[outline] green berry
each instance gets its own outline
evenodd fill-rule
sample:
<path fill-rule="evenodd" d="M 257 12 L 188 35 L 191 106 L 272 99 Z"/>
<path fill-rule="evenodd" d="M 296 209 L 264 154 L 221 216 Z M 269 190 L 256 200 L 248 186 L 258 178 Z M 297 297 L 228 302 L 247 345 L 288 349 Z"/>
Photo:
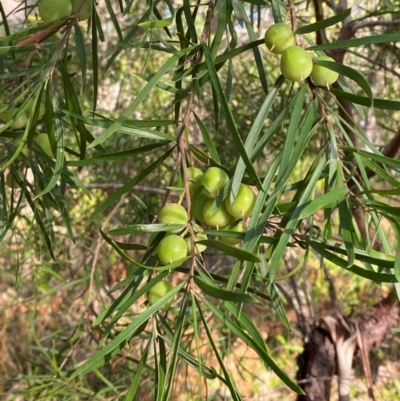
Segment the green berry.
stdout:
<path fill-rule="evenodd" d="M 294 82 L 301 82 L 305 80 L 311 73 L 313 66 L 312 60 L 310 56 L 302 47 L 298 46 L 289 46 L 283 53 L 281 58 L 280 67 L 282 73 L 287 80 Z"/>
<path fill-rule="evenodd" d="M 313 67 L 312 69 L 311 76 L 313 83 L 317 86 L 324 86 L 329 88 L 338 78 L 339 74 L 335 71 L 333 71 L 327 68 L 313 63 Z M 330 61 L 334 62 L 335 60 L 333 58 L 326 56 L 319 56 L 314 61 L 320 60 L 323 61 Z"/>
<path fill-rule="evenodd" d="M 203 252 L 207 247 L 206 245 L 198 244 L 195 243 L 198 241 L 205 240 L 209 239 L 208 238 L 206 234 L 196 234 L 194 240 L 195 244 L 195 252 L 193 253 L 197 254 Z M 190 236 L 186 238 L 185 237 L 185 241 L 187 246 L 187 255 L 191 255 L 191 238 Z"/>
<path fill-rule="evenodd" d="M 230 228 L 229 227 L 225 227 L 222 231 L 231 231 L 235 232 L 242 233 L 246 232 L 246 228 L 243 221 L 239 221 L 237 224 Z M 238 244 L 243 241 L 241 240 L 243 239 L 233 237 L 225 236 L 220 236 L 221 241 L 227 244 L 232 245 Z"/>
<path fill-rule="evenodd" d="M 172 284 L 167 281 L 163 280 L 158 282 L 149 290 L 149 291 L 147 295 L 148 301 L 150 306 L 154 305 L 155 303 L 165 295 L 170 292 L 173 288 Z M 168 309 L 171 305 L 175 297 L 171 296 L 171 298 L 166 301 L 161 307 L 160 309 Z"/>
<path fill-rule="evenodd" d="M 178 224 L 187 225 L 188 221 L 188 215 L 186 209 L 181 205 L 177 203 L 166 204 L 159 212 L 158 219 L 160 224 Z M 179 229 L 177 230 L 171 230 L 171 232 L 177 232 L 182 231 Z"/>
<path fill-rule="evenodd" d="M 79 7 L 80 7 L 83 1 L 85 1 L 85 2 L 80 12 L 79 16 L 79 20 L 82 21 L 86 20 L 91 17 L 92 13 L 92 10 L 93 0 L 70 0 L 72 1 L 72 9 L 71 13 L 75 13 Z"/>
<path fill-rule="evenodd" d="M 231 217 L 223 202 L 212 214 L 212 209 L 214 201 L 213 199 L 209 199 L 205 204 L 203 210 L 203 219 L 205 223 L 212 227 L 223 227 L 228 225 Z"/>
<path fill-rule="evenodd" d="M 201 182 L 204 186 L 208 193 L 206 193 L 207 196 L 213 199 L 217 197 L 220 191 L 225 185 L 229 180 L 229 178 L 225 171 L 217 167 L 211 167 L 206 170 L 202 178 Z"/>
<path fill-rule="evenodd" d="M 229 195 L 225 200 L 225 205 L 230 215 L 237 219 L 242 219 L 246 218 L 250 216 L 254 208 L 255 200 L 255 196 L 252 190 L 247 186 L 243 184 L 240 184 L 239 190 L 234 200 L 232 202 Z"/>
<path fill-rule="evenodd" d="M 281 54 L 290 46 L 294 45 L 294 34 L 291 28 L 284 23 L 276 23 L 268 28 L 265 34 L 265 38 L 264 38 L 267 48 L 276 54 Z"/>
<path fill-rule="evenodd" d="M 38 11 L 40 16 L 45 23 L 49 23 L 56 20 L 60 19 L 64 17 L 70 17 L 72 10 L 72 5 L 71 0 L 39 0 L 38 5 Z"/>
<path fill-rule="evenodd" d="M 34 139 L 34 141 L 42 150 L 45 154 L 51 158 L 54 158 L 54 155 L 50 144 L 49 137 L 47 133 L 41 133 L 43 134 L 38 134 Z"/>
<path fill-rule="evenodd" d="M 175 234 L 170 234 L 172 235 L 165 236 L 160 242 L 158 246 L 158 254 L 161 264 L 166 265 L 172 263 L 187 256 L 187 246 L 185 240 L 181 237 Z"/>

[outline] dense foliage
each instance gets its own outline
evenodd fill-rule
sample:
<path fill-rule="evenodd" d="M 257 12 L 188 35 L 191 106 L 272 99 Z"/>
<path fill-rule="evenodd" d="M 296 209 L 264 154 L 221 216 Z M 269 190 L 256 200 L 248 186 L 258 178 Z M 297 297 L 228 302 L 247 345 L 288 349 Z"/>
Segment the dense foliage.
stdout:
<path fill-rule="evenodd" d="M 24 1 L 8 15 L 0 4 L 0 142 L 1 194 L 0 223 L 5 282 L 33 278 L 33 288 L 26 292 L 19 287 L 14 299 L 36 299 L 25 331 L 33 345 L 29 352 L 16 351 L 25 362 L 7 367 L 19 373 L 17 379 L 0 383 L 8 401 L 23 394 L 24 399 L 132 399 L 177 400 L 180 387 L 186 399 L 216 399 L 221 393 L 233 400 L 242 400 L 247 393 L 227 362 L 235 340 L 252 352 L 259 366 L 270 368 L 293 396 L 304 392 L 282 360 L 272 354 L 254 311 L 263 310 L 263 319 L 278 321 L 286 334 L 301 324 L 290 319 L 286 313 L 293 305 L 286 287 L 310 278 L 310 272 L 323 275 L 332 288 L 332 274 L 342 274 L 357 288 L 360 279 L 392 289 L 400 297 L 399 211 L 396 199 L 400 193 L 398 149 L 400 144 L 398 87 L 400 54 L 399 3 L 388 0 L 352 4 L 320 1 L 306 2 L 212 0 L 206 3 L 185 1 L 72 2 L 64 7 L 54 1 L 39 0 L 38 6 Z M 45 335 L 35 324 L 36 313 L 57 293 L 55 315 L 65 305 L 75 317 L 68 315 Z M 264 38 L 266 28 L 283 22 L 289 39 Z M 123 265 L 123 274 L 105 283 L 104 264 Z M 40 361 L 31 361 L 37 351 Z"/>

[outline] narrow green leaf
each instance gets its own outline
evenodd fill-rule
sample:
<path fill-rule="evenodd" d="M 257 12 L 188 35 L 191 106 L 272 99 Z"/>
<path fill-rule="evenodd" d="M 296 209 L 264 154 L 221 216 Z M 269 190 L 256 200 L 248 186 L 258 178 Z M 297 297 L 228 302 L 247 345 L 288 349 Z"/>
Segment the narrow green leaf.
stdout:
<path fill-rule="evenodd" d="M 137 367 L 131 384 L 129 388 L 127 393 L 124 398 L 123 401 L 132 401 L 134 398 L 138 389 L 139 389 L 139 384 L 141 381 L 141 379 L 144 368 L 146 365 L 150 344 L 152 343 L 152 339 L 150 339 L 142 352 L 142 355 L 140 359 L 139 363 Z"/>
<path fill-rule="evenodd" d="M 210 52 L 206 46 L 204 48 L 204 53 L 210 76 L 211 82 L 216 93 L 216 95 L 222 107 L 227 124 L 229 130 L 236 146 L 236 148 L 242 158 L 247 168 L 248 173 L 255 183 L 259 189 L 263 186 L 262 185 L 245 149 L 242 140 L 240 136 L 231 110 L 222 89 Z"/>
<path fill-rule="evenodd" d="M 267 282 L 266 285 L 267 291 L 270 298 L 275 311 L 279 317 L 284 326 L 287 330 L 291 331 L 290 323 L 287 316 L 281 297 L 280 293 L 277 287 L 276 288 L 276 284 Z"/>
<path fill-rule="evenodd" d="M 113 123 L 98 137 L 88 146 L 90 147 L 94 147 L 104 142 L 108 138 L 123 125 L 125 121 L 131 117 L 134 112 L 149 94 L 157 83 L 161 78 L 173 65 L 180 57 L 197 48 L 199 46 L 193 46 L 182 50 L 173 55 L 161 66 L 157 72 L 152 78 L 139 93 L 135 99 L 125 110 L 114 123 Z"/>
<path fill-rule="evenodd" d="M 72 373 L 71 378 L 77 377 L 77 376 L 91 372 L 95 368 L 99 367 L 98 363 L 102 361 L 109 354 L 117 348 L 122 343 L 130 338 L 134 332 L 158 310 L 166 301 L 179 292 L 185 283 L 184 281 L 162 297 L 139 316 L 105 346 L 88 359 Z"/>
<path fill-rule="evenodd" d="M 331 17 L 323 20 L 306 26 L 300 27 L 295 31 L 295 34 L 304 34 L 319 31 L 326 28 L 334 25 L 342 21 L 349 16 L 350 16 L 352 10 L 353 9 L 349 8 Z"/>
<path fill-rule="evenodd" d="M 369 83 L 362 74 L 358 71 L 352 68 L 339 63 L 323 60 L 313 60 L 313 64 L 320 65 L 329 69 L 337 72 L 342 75 L 346 76 L 356 82 L 364 91 L 367 95 L 371 102 L 370 106 L 373 107 L 374 100 L 372 90 Z"/>
<path fill-rule="evenodd" d="M 390 33 L 392 34 L 387 34 L 366 36 L 359 38 L 345 40 L 341 40 L 333 42 L 309 47 L 307 50 L 324 50 L 344 49 L 354 47 L 359 47 L 374 44 L 388 43 L 392 42 L 396 42 L 400 41 L 400 33 Z"/>
<path fill-rule="evenodd" d="M 286 225 L 281 226 L 284 229 L 280 236 L 279 241 L 274 250 L 270 260 L 270 265 L 269 278 L 272 283 L 275 278 L 281 263 L 282 257 L 288 242 L 294 231 L 298 223 L 299 215 L 315 189 L 316 182 L 318 181 L 325 165 L 325 154 L 320 159 L 315 167 L 314 171 L 310 170 L 309 174 L 310 178 L 308 183 L 299 199 L 297 206 Z"/>
<path fill-rule="evenodd" d="M 198 115 L 194 112 L 193 113 L 194 115 L 198 126 L 202 134 L 204 141 L 205 144 L 210 154 L 212 160 L 217 164 L 221 164 L 219 156 L 216 148 L 210 134 L 207 129 L 206 127 Z"/>
<path fill-rule="evenodd" d="M 136 224 L 134 225 L 128 226 L 121 228 L 115 229 L 108 231 L 108 235 L 126 235 L 136 233 L 146 232 L 148 233 L 168 231 L 178 229 L 184 229 L 187 225 L 173 224 Z"/>
<path fill-rule="evenodd" d="M 169 143 L 169 141 L 162 141 L 154 143 L 126 151 L 104 154 L 96 156 L 82 160 L 71 160 L 66 162 L 66 166 L 73 166 L 77 167 L 86 166 L 109 161 L 121 161 L 125 159 L 131 158 L 137 155 L 142 155 L 145 153 L 152 151 Z"/>
<path fill-rule="evenodd" d="M 252 155 L 257 144 L 259 135 L 264 125 L 266 119 L 271 109 L 275 99 L 284 81 L 284 77 L 280 76 L 276 82 L 272 90 L 270 91 L 262 105 L 256 117 L 245 142 L 244 146 L 247 154 Z M 242 158 L 240 158 L 237 164 L 234 174 L 232 182 L 232 194 L 236 196 L 246 168 L 245 164 Z"/>
<path fill-rule="evenodd" d="M 230 377 L 229 373 L 226 368 L 225 364 L 222 357 L 220 355 L 218 348 L 215 344 L 213 336 L 206 319 L 204 317 L 202 308 L 197 299 L 196 300 L 197 307 L 204 327 L 211 346 L 217 359 L 222 371 L 225 383 L 229 389 L 231 397 L 235 401 L 243 401 Z"/>
<path fill-rule="evenodd" d="M 303 390 L 284 373 L 281 369 L 266 351 L 261 347 L 246 333 L 230 319 L 220 310 L 205 298 L 201 298 L 207 307 L 214 315 L 217 318 L 230 330 L 236 335 L 258 354 L 267 366 L 271 368 L 280 379 L 291 389 L 298 394 L 304 394 Z"/>
<path fill-rule="evenodd" d="M 347 271 L 348 271 L 361 277 L 363 277 L 373 281 L 377 283 L 384 283 L 382 282 L 395 283 L 397 278 L 392 274 L 384 273 L 379 273 L 372 271 L 364 269 L 356 265 L 349 267 L 347 261 L 341 258 L 329 251 L 324 246 L 324 244 L 319 243 L 315 241 L 307 240 L 305 241 L 317 252 L 326 259 Z M 393 261 L 392 264 L 393 267 Z"/>
<path fill-rule="evenodd" d="M 208 295 L 217 299 L 222 300 L 229 301 L 237 303 L 258 303 L 257 299 L 251 295 L 228 291 L 221 289 L 216 286 L 211 285 L 205 282 L 196 276 L 194 278 L 195 282 L 202 291 Z"/>
<path fill-rule="evenodd" d="M 287 130 L 285 142 L 282 153 L 281 168 L 279 169 L 279 173 L 276 182 L 279 183 L 284 175 L 288 165 L 291 158 L 293 159 L 292 154 L 294 147 L 296 135 L 299 130 L 300 121 L 303 113 L 303 107 L 307 85 L 303 84 L 301 86 L 292 111 L 289 122 L 289 126 Z"/>
<path fill-rule="evenodd" d="M 123 187 L 118 190 L 111 196 L 98 206 L 95 210 L 89 217 L 87 223 L 88 225 L 95 221 L 98 216 L 105 210 L 115 202 L 119 200 L 123 194 L 128 192 L 136 185 L 154 170 L 169 156 L 172 151 L 171 149 L 164 154 L 157 160 L 152 164 L 136 176 L 127 182 Z"/>
<path fill-rule="evenodd" d="M 216 240 L 202 240 L 197 242 L 199 244 L 206 245 L 206 246 L 223 252 L 224 254 L 232 256 L 239 260 L 255 262 L 260 262 L 259 257 L 251 253 Z"/>
<path fill-rule="evenodd" d="M 299 219 L 303 219 L 308 217 L 312 215 L 318 211 L 327 207 L 334 207 L 346 197 L 348 193 L 348 189 L 344 187 L 342 188 L 335 189 L 318 197 L 304 206 L 304 207 L 299 213 Z"/>

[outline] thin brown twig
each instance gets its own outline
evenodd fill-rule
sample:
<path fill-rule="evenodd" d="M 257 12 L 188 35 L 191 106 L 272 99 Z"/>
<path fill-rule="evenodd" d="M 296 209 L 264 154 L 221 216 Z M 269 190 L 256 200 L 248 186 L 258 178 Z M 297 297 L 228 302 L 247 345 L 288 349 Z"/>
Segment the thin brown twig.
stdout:
<path fill-rule="evenodd" d="M 395 26 L 400 24 L 400 19 L 394 19 L 392 20 L 367 20 L 360 22 L 356 23 L 355 21 L 351 26 L 351 30 L 355 35 L 356 31 L 367 27 L 384 26 Z"/>
<path fill-rule="evenodd" d="M 293 0 L 288 0 L 290 17 L 291 21 L 291 27 L 293 31 L 294 32 L 295 32 L 297 27 L 296 16 L 296 12 L 294 2 Z M 296 41 L 296 38 L 295 39 Z"/>

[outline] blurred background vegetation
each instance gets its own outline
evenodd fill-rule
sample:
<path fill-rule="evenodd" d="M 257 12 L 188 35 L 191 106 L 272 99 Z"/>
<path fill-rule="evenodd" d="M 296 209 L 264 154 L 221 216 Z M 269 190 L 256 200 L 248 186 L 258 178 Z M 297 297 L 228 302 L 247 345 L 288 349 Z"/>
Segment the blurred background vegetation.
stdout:
<path fill-rule="evenodd" d="M 153 222 L 168 187 L 175 160 L 169 157 L 138 185 L 104 210 L 90 225 L 86 220 L 103 201 L 163 154 L 171 145 L 167 144 L 132 157 L 79 166 L 72 163 L 68 168 L 85 184 L 87 194 L 71 182 L 64 181 L 70 228 L 61 209 L 48 207 L 40 211 L 50 233 L 52 255 L 30 205 L 24 199 L 17 207 L 12 224 L 0 243 L 0 393 L 3 400 L 124 400 L 153 327 L 149 327 L 129 342 L 104 366 L 87 375 L 70 379 L 66 369 L 87 359 L 98 348 L 104 325 L 93 327 L 96 317 L 121 294 L 122 289 L 113 287 L 128 276 L 132 266 L 115 252 L 98 231 L 134 224 Z M 167 38 L 165 30 L 139 30 L 121 45 L 110 9 L 118 16 L 123 38 L 133 27 L 132 18 L 142 15 L 147 7 L 145 2 L 132 2 L 129 15 L 121 16 L 118 1 L 105 1 L 95 5 L 105 38 L 98 46 L 98 84 L 93 82 L 92 59 L 88 56 L 86 71 L 78 58 L 76 44 L 72 37 L 62 58 L 91 134 L 96 138 L 102 131 L 101 126 L 89 122 L 98 115 L 113 122 L 131 104 L 144 84 L 146 77 L 156 72 L 169 55 L 162 52 L 150 52 L 139 44 Z M 334 282 L 338 303 L 346 315 L 364 311 L 390 292 L 389 285 L 379 285 L 354 275 L 328 263 L 322 270 L 319 255 L 310 253 L 303 270 L 294 277 L 304 291 L 314 320 L 331 308 L 329 282 Z M 262 400 L 297 399 L 295 395 L 260 361 L 258 355 L 210 315 L 205 317 L 211 322 L 216 344 L 244 399 L 251 401 Z M 245 138 L 265 98 L 252 50 L 241 53 L 223 66 L 219 73 L 240 134 Z M 288 331 L 268 302 L 245 306 L 245 310 L 258 328 L 276 362 L 291 378 L 297 371 L 296 359 L 303 349 L 302 333 L 298 326 L 298 317 L 287 299 L 284 304 L 293 331 Z M 345 63 L 364 73 L 377 97 L 398 100 L 400 49 L 397 44 L 388 44 L 378 49 L 370 47 L 360 55 L 357 49 L 347 54 Z M 400 395 L 399 335 L 395 332 L 371 354 L 375 394 L 378 400 L 398 399 Z M 171 400 L 230 400 L 229 391 L 221 382 L 205 379 L 179 359 L 177 376 L 171 396 Z M 209 87 L 203 87 L 196 97 L 194 110 L 212 134 L 223 165 L 232 169 L 236 161 L 235 146 L 222 117 L 215 122 L 213 96 Z M 169 120 L 154 128 L 172 136 L 175 132 L 174 92 L 155 88 L 130 118 L 133 120 Z M 357 121 L 376 146 L 383 147 L 399 126 L 399 111 L 375 110 Z M 11 33 L 36 22 L 36 3 L 2 1 L 3 10 L 20 9 L 17 13 L 6 16 Z M 398 18 L 399 2 L 394 2 L 395 13 L 385 6 L 386 2 L 364 1 L 355 3 L 353 18 L 367 19 Z M 101 145 L 105 154 L 134 150 L 155 143 L 148 139 L 118 132 Z M 293 184 L 304 177 L 327 136 L 321 124 L 290 179 Z M 262 39 L 266 29 L 272 22 L 271 9 L 260 0 L 245 3 L 257 39 Z M 255 164 L 258 174 L 264 176 L 284 143 L 288 121 L 285 121 Z M 200 336 L 197 344 L 189 327 L 182 337 L 182 347 L 195 354 L 201 349 L 204 364 L 217 367 L 215 356 L 205 336 Z M 137 400 L 152 400 L 154 393 L 154 361 L 149 359 L 138 386 Z M 268 127 L 286 107 L 292 89 L 289 83 L 284 83 L 265 122 Z M 259 46 L 270 89 L 279 76 L 278 57 Z M 228 275 L 232 265 L 231 257 L 207 249 L 212 273 Z M 144 296 L 125 312 L 109 335 L 111 339 L 145 309 Z M 367 400 L 361 360 L 357 360 L 351 385 L 353 400 Z M 66 125 L 63 131 L 67 160 L 76 161 L 78 152 L 76 128 Z M 282 275 L 300 264 L 305 252 L 289 248 L 282 263 Z M 315 14 L 309 2 L 301 1 L 296 6 L 298 25 L 310 24 Z M 83 41 L 89 55 L 92 50 L 91 21 L 80 23 Z M 16 150 L 8 135 L 1 134 L 2 161 Z M 190 128 L 191 143 L 207 153 L 198 127 L 193 124 Z M 148 234 L 113 237 L 119 242 L 147 244 Z M 248 32 L 234 20 L 237 47 L 249 41 Z M 399 32 L 398 23 L 379 26 L 366 26 L 363 31 Z M 56 71 L 52 78 L 61 100 L 64 95 L 62 72 Z M 180 306 L 177 300 L 165 314 L 172 321 L 177 318 Z M 9 202 L 16 204 L 19 196 L 18 189 L 11 194 L 2 185 Z M 389 224 L 381 223 L 392 245 L 396 239 Z M 128 250 L 129 256 L 137 260 L 144 254 L 143 250 Z M 203 26 L 206 8 L 199 7 L 198 26 Z M 92 113 L 95 86 L 98 90 L 96 114 Z M 43 182 L 51 178 L 41 160 Z M 386 183 L 376 176 L 375 187 L 386 189 Z M 111 65 L 107 65 L 116 48 L 122 50 Z M 5 10 L 2 14 L 1 37 L 5 37 Z M 338 35 L 339 26 L 329 31 L 331 41 Z M 87 158 L 99 154 L 98 149 L 87 149 Z M 324 2 L 325 17 L 334 15 Z M 281 200 L 290 202 L 292 193 L 287 192 Z M 172 187 L 182 186 L 179 174 Z M 281 292 L 287 297 L 290 291 L 282 284 Z M 177 192 L 172 190 L 169 200 L 177 199 Z M 59 40 L 62 34 L 58 33 L 48 40 Z M 398 200 L 392 197 L 389 202 L 398 207 Z M 182 3 L 174 0 L 173 5 L 177 10 Z M 391 171 L 393 178 L 398 179 L 398 171 Z M 173 276 L 175 283 L 180 280 L 178 274 Z M 176 38 L 172 25 L 169 32 Z M 45 123 L 38 130 L 46 131 Z"/>

